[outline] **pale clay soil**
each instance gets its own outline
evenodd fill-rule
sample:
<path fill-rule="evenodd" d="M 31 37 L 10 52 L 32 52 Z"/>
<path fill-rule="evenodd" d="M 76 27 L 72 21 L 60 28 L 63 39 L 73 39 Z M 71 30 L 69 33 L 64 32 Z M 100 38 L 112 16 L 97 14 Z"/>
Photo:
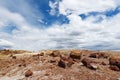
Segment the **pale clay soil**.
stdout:
<path fill-rule="evenodd" d="M 90 59 L 97 61 L 101 63 L 102 61 L 106 64 L 105 65 L 99 64 L 97 64 L 97 69 L 91 69 L 83 65 L 83 63 L 79 60 L 74 60 L 74 64 L 73 64 L 69 67 L 64 68 L 57 65 L 60 60 L 60 56 L 52 56 L 48 55 L 53 51 L 43 51 L 44 55 L 40 55 L 36 56 L 34 55 L 41 54 L 41 52 L 20 54 L 15 54 L 11 55 L 16 57 L 14 58 L 9 55 L 11 54 L 5 55 L 4 54 L 4 58 L 0 58 L 0 80 L 117 80 L 115 79 L 120 78 L 120 71 L 115 71 L 110 69 L 109 66 L 109 58 L 98 58 L 100 59 L 93 58 L 95 59 L 91 58 Z M 29 77 L 25 77 L 25 72 L 28 70 L 32 71 L 33 74 L 30 76 Z M 69 55 L 71 51 L 67 50 L 68 51 L 61 51 L 60 54 L 63 54 L 67 56 Z M 110 53 L 111 52 L 106 52 L 106 54 L 111 53 L 108 55 L 115 55 L 120 56 L 119 54 L 114 54 L 114 52 Z M 87 54 L 92 53 L 95 51 L 86 51 L 88 52 L 82 51 Z M 84 58 L 84 56 L 80 58 Z M 51 62 L 52 61 L 54 62 Z"/>

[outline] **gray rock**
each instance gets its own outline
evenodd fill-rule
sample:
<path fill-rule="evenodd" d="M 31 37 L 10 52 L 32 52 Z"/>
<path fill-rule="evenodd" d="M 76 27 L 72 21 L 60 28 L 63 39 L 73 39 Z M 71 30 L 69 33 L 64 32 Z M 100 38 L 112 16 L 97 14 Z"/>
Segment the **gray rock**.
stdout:
<path fill-rule="evenodd" d="M 115 79 L 118 80 L 120 80 L 120 78 Z"/>

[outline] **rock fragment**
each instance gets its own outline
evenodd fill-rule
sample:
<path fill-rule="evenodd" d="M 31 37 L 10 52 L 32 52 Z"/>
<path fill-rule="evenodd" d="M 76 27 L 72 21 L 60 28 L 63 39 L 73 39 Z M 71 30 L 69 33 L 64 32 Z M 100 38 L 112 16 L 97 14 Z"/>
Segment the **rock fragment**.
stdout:
<path fill-rule="evenodd" d="M 50 56 L 55 57 L 59 57 L 60 55 L 60 51 L 58 50 L 54 50 L 50 55 Z"/>
<path fill-rule="evenodd" d="M 95 70 L 99 67 L 98 66 L 95 62 L 88 58 L 84 58 L 82 61 L 82 62 L 84 65 L 85 66 L 91 69 Z"/>
<path fill-rule="evenodd" d="M 111 64 L 109 68 L 112 70 L 117 71 L 119 71 L 120 69 L 116 66 L 112 65 Z"/>
<path fill-rule="evenodd" d="M 120 80 L 120 78 L 115 79 L 118 80 Z"/>
<path fill-rule="evenodd" d="M 74 62 L 71 58 L 66 58 L 68 59 L 60 59 L 59 63 L 58 61 L 58 66 L 64 68 L 69 67 L 73 66 L 71 65 L 75 63 Z"/>
<path fill-rule="evenodd" d="M 88 57 L 95 58 L 108 58 L 109 56 L 107 53 L 103 52 L 95 52 L 89 55 L 91 56 Z"/>
<path fill-rule="evenodd" d="M 73 50 L 72 52 L 71 50 L 70 56 L 71 58 L 76 59 L 80 59 L 82 54 L 82 52 L 78 50 Z"/>
<path fill-rule="evenodd" d="M 115 57 L 111 57 L 109 60 L 109 64 L 112 66 L 115 66 L 119 68 L 120 71 L 120 56 L 113 56 Z"/>
<path fill-rule="evenodd" d="M 29 70 L 25 72 L 25 77 L 28 77 L 33 75 L 33 72 L 30 70 Z"/>

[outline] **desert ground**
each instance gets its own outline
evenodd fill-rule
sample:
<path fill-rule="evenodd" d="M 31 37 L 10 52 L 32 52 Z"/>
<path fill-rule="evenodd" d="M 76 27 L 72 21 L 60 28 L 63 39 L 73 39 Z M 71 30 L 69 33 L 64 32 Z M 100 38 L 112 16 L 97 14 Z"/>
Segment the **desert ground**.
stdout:
<path fill-rule="evenodd" d="M 0 80 L 120 80 L 120 52 L 118 51 L 100 51 L 82 50 L 77 50 L 73 49 L 71 50 L 44 50 L 36 52 L 27 51 L 23 50 L 0 50 Z"/>

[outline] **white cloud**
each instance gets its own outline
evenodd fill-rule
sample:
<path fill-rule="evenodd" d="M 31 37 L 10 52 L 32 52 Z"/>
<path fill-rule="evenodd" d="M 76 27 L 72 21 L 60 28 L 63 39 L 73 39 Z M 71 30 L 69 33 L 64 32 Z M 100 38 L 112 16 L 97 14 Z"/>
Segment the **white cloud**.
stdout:
<path fill-rule="evenodd" d="M 17 49 L 37 50 L 46 49 L 55 49 L 60 48 L 58 49 L 65 48 L 63 49 L 72 48 L 76 48 L 80 49 L 80 48 L 99 49 L 117 49 L 120 47 L 119 42 L 120 36 L 117 34 L 120 34 L 119 30 L 120 22 L 119 24 L 120 18 L 120 14 L 110 18 L 108 18 L 103 15 L 99 15 L 95 17 L 93 16 L 90 17 L 85 20 L 82 20 L 78 15 L 82 13 L 86 13 L 90 11 L 105 11 L 109 9 L 113 9 L 118 5 L 112 0 L 97 0 L 99 1 L 91 0 L 92 1 L 86 0 L 61 0 L 63 1 L 59 3 L 60 7 L 59 5 L 60 14 L 66 15 L 66 14 L 71 13 L 73 13 L 66 16 L 70 20 L 69 24 L 57 25 L 59 24 L 54 24 L 48 28 L 45 29 L 37 28 L 30 24 L 25 18 L 22 14 L 18 13 L 11 12 L 8 8 L 4 7 L 0 7 L 0 29 L 4 27 L 10 21 L 11 21 L 17 25 L 18 29 L 19 30 L 13 30 L 12 34 L 9 34 L 4 32 L 0 32 L 0 39 L 2 39 L 2 40 L 0 43 L 0 44 L 4 45 L 12 45 L 12 48 Z M 104 18 L 104 20 L 100 23 L 93 23 L 93 21 L 97 20 L 99 17 L 100 16 Z M 51 10 L 51 13 L 53 16 L 56 4 L 57 3 L 52 4 L 50 1 L 50 5 L 53 11 L 53 13 Z M 9 42 L 3 41 L 4 40 L 10 41 Z M 69 1 L 69 5 L 68 3 Z"/>
<path fill-rule="evenodd" d="M 26 22 L 25 20 L 20 14 L 11 12 L 8 10 L 2 7 L 0 7 L 0 15 L 1 19 L 0 17 L 2 23 L 3 22 L 5 24 L 10 23 L 8 22 L 13 22 L 14 23 L 18 26 L 22 26 L 27 23 Z"/>
<path fill-rule="evenodd" d="M 51 1 L 49 1 L 49 5 L 51 9 L 50 12 L 51 15 L 55 15 L 56 13 L 56 9 L 58 6 L 58 1 L 54 2 L 54 3 Z"/>
<path fill-rule="evenodd" d="M 35 23 L 37 20 L 38 15 L 39 17 L 39 19 L 43 19 L 44 17 L 40 11 L 38 10 L 36 6 L 35 7 L 33 2 L 30 1 L 32 0 L 13 0 L 15 1 L 7 0 L 1 0 L 0 3 L 0 7 L 3 7 L 11 12 L 19 14 L 24 17 L 27 21 L 28 22 L 31 24 Z"/>
<path fill-rule="evenodd" d="M 80 15 L 78 14 L 85 13 L 93 11 L 97 11 L 101 12 L 106 10 L 113 9 L 117 6 L 115 1 L 113 0 L 96 0 L 98 1 L 94 0 L 90 0 L 92 1 L 86 0 L 70 0 L 72 1 L 68 0 L 62 0 L 59 4 L 59 8 L 60 14 L 68 15 L 66 14 L 68 14 L 67 11 L 70 10 L 72 10 L 70 11 L 74 14 Z"/>
<path fill-rule="evenodd" d="M 14 45 L 13 43 L 3 39 L 0 39 L 0 49 L 12 48 Z"/>

